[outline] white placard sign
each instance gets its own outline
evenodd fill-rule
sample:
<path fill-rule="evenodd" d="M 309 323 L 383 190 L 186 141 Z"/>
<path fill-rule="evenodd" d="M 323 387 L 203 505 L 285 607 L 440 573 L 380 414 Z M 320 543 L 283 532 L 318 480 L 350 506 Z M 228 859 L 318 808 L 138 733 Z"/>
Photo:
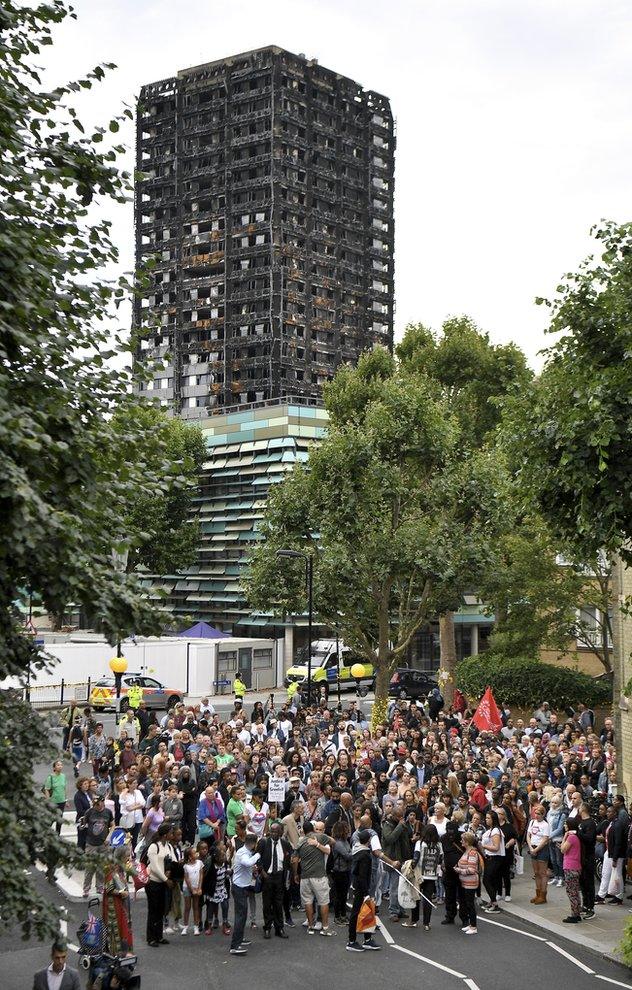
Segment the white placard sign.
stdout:
<path fill-rule="evenodd" d="M 285 781 L 283 778 L 271 777 L 268 782 L 268 787 L 267 798 L 268 802 L 275 802 L 283 804 L 285 797 Z"/>

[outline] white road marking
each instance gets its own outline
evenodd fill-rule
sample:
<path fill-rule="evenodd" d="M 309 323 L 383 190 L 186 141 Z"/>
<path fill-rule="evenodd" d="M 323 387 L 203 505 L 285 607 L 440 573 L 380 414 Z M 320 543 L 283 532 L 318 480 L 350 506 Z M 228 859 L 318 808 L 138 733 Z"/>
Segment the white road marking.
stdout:
<path fill-rule="evenodd" d="M 393 945 L 395 941 L 382 920 L 379 917 L 376 919 L 378 927 L 385 939 L 388 944 Z"/>
<path fill-rule="evenodd" d="M 478 915 L 476 920 L 509 930 L 530 938 L 541 941 L 547 941 L 545 937 L 540 936 L 520 930 L 520 929 L 491 920 Z"/>
<path fill-rule="evenodd" d="M 413 951 L 398 945 L 394 945 L 393 947 L 398 950 L 443 971 L 460 979 L 465 980 L 466 978 L 465 974 L 460 973 L 444 965 Z"/>
<path fill-rule="evenodd" d="M 464 981 L 466 985 L 471 989 L 469 990 L 480 990 L 480 989 L 473 979 L 469 978 L 465 978 Z"/>
<path fill-rule="evenodd" d="M 620 981 L 598 974 L 594 974 L 596 978 L 600 979 L 619 986 L 626 988 L 626 990 L 632 990 L 632 985 L 624 983 Z"/>
<path fill-rule="evenodd" d="M 550 941 L 546 940 L 546 944 L 565 957 L 585 972 L 591 975 L 595 975 L 595 971 L 574 957 L 561 947 Z"/>

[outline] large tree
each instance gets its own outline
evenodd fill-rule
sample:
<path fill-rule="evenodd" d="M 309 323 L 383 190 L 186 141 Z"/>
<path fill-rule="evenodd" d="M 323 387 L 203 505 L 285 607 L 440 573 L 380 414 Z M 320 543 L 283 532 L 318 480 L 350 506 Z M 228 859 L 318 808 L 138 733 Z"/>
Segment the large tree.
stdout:
<path fill-rule="evenodd" d="M 27 670 L 44 662 L 23 629 L 16 604 L 25 590 L 38 598 L 49 612 L 59 615 L 70 601 L 96 617 L 111 642 L 123 631 L 158 632 L 164 620 L 142 595 L 137 576 L 118 571 L 112 564 L 112 549 L 127 550 L 131 542 L 121 526 L 121 511 L 147 490 L 166 493 L 189 482 L 171 470 L 168 450 L 136 412 L 128 361 L 108 362 L 116 354 L 128 356 L 132 345 L 116 329 L 113 314 L 130 289 L 126 281 L 110 279 L 119 255 L 111 241 L 109 219 L 93 220 L 89 212 L 94 200 L 101 208 L 130 199 L 130 177 L 116 167 L 122 149 L 114 135 L 132 114 L 129 110 L 102 126 L 86 129 L 72 104 L 75 92 L 87 90 L 105 75 L 100 65 L 84 79 L 47 93 L 34 67 L 43 47 L 52 43 L 52 30 L 69 12 L 60 0 L 34 8 L 5 0 L 0 12 L 0 678 L 24 678 Z M 67 865 L 75 855 L 74 848 L 59 840 L 49 823 L 55 810 L 46 804 L 33 781 L 34 760 L 50 759 L 46 728 L 39 716 L 7 690 L 1 691 L 0 758 L 0 925 L 21 925 L 25 934 L 51 935 L 58 929 L 54 906 L 42 902 L 24 867 L 36 860 Z M 124 414 L 131 430 L 124 443 L 116 422 Z M 151 464 L 145 464 L 142 453 L 145 442 L 155 449 Z M 126 460 L 125 452 L 131 439 L 139 457 Z"/>
<path fill-rule="evenodd" d="M 490 652 L 511 659 L 517 657 L 538 657 L 542 649 L 567 656 L 575 644 L 593 652 L 607 673 L 611 670 L 611 622 L 609 612 L 612 600 L 609 562 L 601 555 L 589 563 L 574 559 L 569 549 L 567 556 L 560 554 L 561 542 L 539 516 L 522 517 L 508 513 L 506 530 L 498 535 L 491 567 L 483 575 L 477 591 L 496 620 L 490 643 Z"/>
<path fill-rule="evenodd" d="M 458 445 L 461 456 L 466 459 L 476 454 L 485 444 L 489 444 L 500 420 L 501 400 L 512 394 L 518 394 L 521 388 L 531 380 L 531 374 L 522 351 L 514 345 L 494 345 L 470 318 L 464 316 L 447 319 L 438 333 L 419 324 L 409 326 L 396 351 L 404 367 L 421 372 L 435 382 L 451 413 L 460 424 Z M 468 588 L 469 574 L 462 572 L 460 588 L 455 588 L 454 602 L 447 601 L 439 615 L 441 670 L 445 678 L 444 693 L 448 702 L 452 701 L 456 660 L 454 612 L 462 600 L 462 595 Z"/>
<path fill-rule="evenodd" d="M 430 618 L 452 601 L 464 574 L 473 580 L 490 555 L 490 535 L 498 508 L 499 473 L 497 460 L 483 452 L 464 461 L 458 454 L 459 424 L 430 378 L 400 366 L 384 349 L 377 349 L 362 356 L 356 369 L 342 368 L 324 392 L 330 419 L 327 437 L 311 451 L 307 467 L 299 466 L 270 493 L 262 530 L 263 539 L 252 556 L 248 595 L 253 607 L 296 613 L 305 609 L 301 567 L 276 558 L 277 549 L 299 549 L 313 555 L 315 564 L 315 608 L 321 621 L 338 628 L 344 641 L 377 666 L 375 718 L 383 717 L 391 671 L 403 660 L 413 636 Z"/>
<path fill-rule="evenodd" d="M 564 277 L 554 301 L 539 300 L 551 309 L 550 331 L 561 336 L 549 350 L 542 373 L 514 404 L 507 419 L 506 436 L 521 482 L 550 526 L 564 541 L 573 545 L 586 560 L 603 551 L 620 553 L 629 563 L 632 558 L 632 388 L 632 225 L 605 223 L 593 231 L 602 248 L 600 258 L 589 257 L 579 270 Z"/>
<path fill-rule="evenodd" d="M 208 450 L 200 427 L 168 416 L 156 404 L 123 409 L 114 419 L 114 427 L 120 435 L 120 442 L 114 453 L 117 458 L 123 451 L 126 461 L 139 461 L 150 477 L 163 470 L 166 458 L 169 476 L 175 482 L 167 487 L 156 488 L 148 484 L 143 491 L 136 491 L 132 500 L 120 508 L 122 528 L 129 544 L 127 571 L 142 570 L 157 575 L 177 573 L 192 562 L 199 546 L 199 525 L 192 511 L 197 493 L 200 471 Z"/>

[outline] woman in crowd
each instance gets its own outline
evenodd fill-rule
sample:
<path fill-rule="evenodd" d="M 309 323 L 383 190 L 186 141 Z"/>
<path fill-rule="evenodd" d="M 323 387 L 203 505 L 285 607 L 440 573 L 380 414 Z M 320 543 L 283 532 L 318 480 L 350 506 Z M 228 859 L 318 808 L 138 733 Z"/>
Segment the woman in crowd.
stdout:
<path fill-rule="evenodd" d="M 52 766 L 52 771 L 47 777 L 44 786 L 44 792 L 58 810 L 58 815 L 55 828 L 58 834 L 60 834 L 63 820 L 63 814 L 66 806 L 67 796 L 67 784 L 66 777 L 63 771 L 63 764 L 61 760 L 56 760 Z"/>
<path fill-rule="evenodd" d="M 332 907 L 335 923 L 343 926 L 347 924 L 347 900 L 350 883 L 350 873 L 352 858 L 352 850 L 349 838 L 349 828 L 346 822 L 339 821 L 333 825 L 331 837 L 334 841 L 331 857 Z"/>
<path fill-rule="evenodd" d="M 416 842 L 413 857 L 413 864 L 419 867 L 422 880 L 421 892 L 422 896 L 412 909 L 411 920 L 403 922 L 403 927 L 416 928 L 419 920 L 421 906 L 424 931 L 430 931 L 431 912 L 433 907 L 432 902 L 435 895 L 437 878 L 443 859 L 443 854 L 437 830 L 435 825 L 429 824 L 424 828 L 421 839 Z"/>
<path fill-rule="evenodd" d="M 511 880 L 517 848 L 517 833 L 505 807 L 501 806 L 497 811 L 498 823 L 503 836 L 505 852 L 501 866 L 498 885 L 498 898 L 502 897 L 504 889 L 504 901 L 511 902 Z"/>
<path fill-rule="evenodd" d="M 111 955 L 125 956 L 133 951 L 133 944 L 128 877 L 131 872 L 130 845 L 126 843 L 115 851 L 113 862 L 106 867 L 103 900 L 103 919 L 108 935 L 108 948 Z"/>
<path fill-rule="evenodd" d="M 485 830 L 480 840 L 479 849 L 483 856 L 484 862 L 483 885 L 490 899 L 490 904 L 484 909 L 489 913 L 500 913 L 497 901 L 498 894 L 501 884 L 501 877 L 505 854 L 504 836 L 500 828 L 497 812 L 488 811 L 485 816 Z"/>
<path fill-rule="evenodd" d="M 146 802 L 141 790 L 137 786 L 136 774 L 129 773 L 119 796 L 120 818 L 119 825 L 128 832 L 132 843 L 132 848 L 135 848 L 144 817 L 143 813 L 146 806 Z"/>
<path fill-rule="evenodd" d="M 481 858 L 477 848 L 477 841 L 475 835 L 470 832 L 465 832 L 462 837 L 464 852 L 454 870 L 459 876 L 461 885 L 460 898 L 462 918 L 466 922 L 463 927 L 464 934 L 469 935 L 477 934 L 476 893 L 479 886 L 482 869 Z"/>
<path fill-rule="evenodd" d="M 531 899 L 531 903 L 539 905 L 545 903 L 547 899 L 547 872 L 549 856 L 549 850 L 550 828 L 545 819 L 545 808 L 541 805 L 534 805 L 533 810 L 533 817 L 529 823 L 527 831 L 527 848 L 532 862 L 535 886 L 535 896 Z"/>
<path fill-rule="evenodd" d="M 164 821 L 165 815 L 162 806 L 161 793 L 155 793 L 150 797 L 148 805 L 147 812 L 141 825 L 140 834 L 143 840 L 143 847 L 147 848 L 152 841 L 159 828 Z"/>
<path fill-rule="evenodd" d="M 563 865 L 566 890 L 570 902 L 571 914 L 562 920 L 563 922 L 573 924 L 581 921 L 581 911 L 580 878 L 582 863 L 581 843 L 577 833 L 578 818 L 565 819 L 564 826 L 564 834 L 561 844 L 561 852 L 563 856 Z"/>
<path fill-rule="evenodd" d="M 76 815 L 75 819 L 77 831 L 77 844 L 80 849 L 85 851 L 87 832 L 84 822 L 84 815 L 93 804 L 89 795 L 90 778 L 81 777 L 76 781 L 76 788 L 73 801 Z"/>
<path fill-rule="evenodd" d="M 563 856 L 561 849 L 561 844 L 564 837 L 564 827 L 568 813 L 564 807 L 562 794 L 556 790 L 551 797 L 549 808 L 546 819 L 550 831 L 549 838 L 549 853 L 552 875 L 548 882 L 550 884 L 555 884 L 559 887 L 563 886 L 564 879 Z"/>

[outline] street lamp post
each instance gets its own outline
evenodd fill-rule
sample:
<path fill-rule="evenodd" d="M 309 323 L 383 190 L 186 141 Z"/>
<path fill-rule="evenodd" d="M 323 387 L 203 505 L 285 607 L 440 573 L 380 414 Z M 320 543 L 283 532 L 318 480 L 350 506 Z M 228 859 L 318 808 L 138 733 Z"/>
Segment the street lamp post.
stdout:
<path fill-rule="evenodd" d="M 115 679 L 116 699 L 116 710 L 115 721 L 118 726 L 120 715 L 120 702 L 122 682 L 122 677 L 128 667 L 128 663 L 125 657 L 121 656 L 119 651 L 120 647 L 120 642 L 117 651 L 117 655 L 110 660 L 109 664 L 110 668 L 114 674 Z"/>
<path fill-rule="evenodd" d="M 277 550 L 276 557 L 303 558 L 306 563 L 306 585 L 308 597 L 308 654 L 307 693 L 308 705 L 310 705 L 312 700 L 311 696 L 312 680 L 312 636 L 313 614 L 313 556 L 303 551 L 287 550 Z"/>

